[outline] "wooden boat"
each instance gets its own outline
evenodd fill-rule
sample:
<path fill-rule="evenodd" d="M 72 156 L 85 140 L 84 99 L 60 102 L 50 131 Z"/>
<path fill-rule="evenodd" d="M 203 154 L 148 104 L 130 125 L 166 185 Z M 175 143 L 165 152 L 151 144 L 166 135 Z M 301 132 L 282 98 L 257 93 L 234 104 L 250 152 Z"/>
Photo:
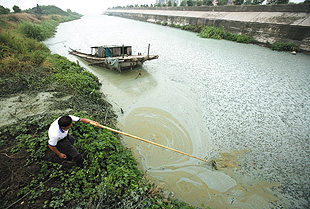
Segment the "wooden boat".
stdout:
<path fill-rule="evenodd" d="M 120 72 L 127 69 L 133 69 L 134 67 L 141 66 L 144 62 L 149 60 L 158 59 L 158 55 L 149 55 L 149 51 L 150 45 L 148 47 L 148 55 L 143 55 L 139 53 L 136 55 L 132 55 L 132 46 L 125 46 L 107 45 L 105 46 L 97 46 L 91 47 L 91 54 L 84 53 L 71 49 L 70 53 L 84 60 L 90 64 L 88 65 L 95 65 L 110 69 L 116 70 L 116 71 Z"/>

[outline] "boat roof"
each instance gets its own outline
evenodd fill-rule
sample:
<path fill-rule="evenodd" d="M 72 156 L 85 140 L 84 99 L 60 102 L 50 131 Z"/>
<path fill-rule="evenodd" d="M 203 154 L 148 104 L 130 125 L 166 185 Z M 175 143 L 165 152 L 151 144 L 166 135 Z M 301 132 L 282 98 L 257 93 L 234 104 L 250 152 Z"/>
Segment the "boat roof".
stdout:
<path fill-rule="evenodd" d="M 90 48 L 95 48 L 106 47 L 110 48 L 119 47 L 132 47 L 127 45 L 122 46 L 124 45 L 105 45 L 101 46 L 94 46 Z"/>

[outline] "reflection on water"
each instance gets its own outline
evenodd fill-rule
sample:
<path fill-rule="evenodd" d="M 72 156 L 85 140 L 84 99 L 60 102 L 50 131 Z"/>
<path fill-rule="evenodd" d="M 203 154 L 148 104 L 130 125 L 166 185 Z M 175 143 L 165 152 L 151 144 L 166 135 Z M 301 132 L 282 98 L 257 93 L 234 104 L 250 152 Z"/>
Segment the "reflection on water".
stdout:
<path fill-rule="evenodd" d="M 55 37 L 45 42 L 52 52 L 66 56 L 73 61 L 78 60 L 68 54 L 68 47 L 86 52 L 93 46 L 108 44 L 132 44 L 134 52 L 147 53 L 147 45 L 151 43 L 151 53 L 160 55 L 158 60 L 147 62 L 139 70 L 119 73 L 87 65 L 80 60 L 80 64 L 98 76 L 103 85 L 102 90 L 119 114 L 119 126 L 125 131 L 201 158 L 215 158 L 220 170 L 214 170 L 208 165 L 180 154 L 128 138 L 124 139 L 147 174 L 159 184 L 163 183 L 168 191 L 174 192 L 177 197 L 199 207 L 203 204 L 215 208 L 305 208 L 309 207 L 310 191 L 309 177 L 310 169 L 310 82 L 310 57 L 300 54 L 293 56 L 288 53 L 277 52 L 257 46 L 207 39 L 200 39 L 193 33 L 154 24 L 107 16 L 93 16 L 60 25 Z"/>

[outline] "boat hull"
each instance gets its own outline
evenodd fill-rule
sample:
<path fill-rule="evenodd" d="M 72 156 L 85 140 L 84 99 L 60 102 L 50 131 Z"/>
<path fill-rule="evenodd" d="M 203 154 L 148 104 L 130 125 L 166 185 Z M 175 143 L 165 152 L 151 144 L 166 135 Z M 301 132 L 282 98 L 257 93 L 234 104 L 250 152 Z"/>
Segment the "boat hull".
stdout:
<path fill-rule="evenodd" d="M 158 55 L 136 55 L 124 56 L 114 57 L 110 58 L 110 57 L 103 58 L 94 56 L 90 54 L 79 52 L 75 50 L 70 50 L 70 54 L 74 55 L 84 60 L 90 64 L 88 65 L 94 65 L 109 69 L 115 70 L 119 72 L 123 71 L 124 70 L 132 69 L 139 66 L 143 65 L 144 62 L 149 60 L 158 59 Z"/>

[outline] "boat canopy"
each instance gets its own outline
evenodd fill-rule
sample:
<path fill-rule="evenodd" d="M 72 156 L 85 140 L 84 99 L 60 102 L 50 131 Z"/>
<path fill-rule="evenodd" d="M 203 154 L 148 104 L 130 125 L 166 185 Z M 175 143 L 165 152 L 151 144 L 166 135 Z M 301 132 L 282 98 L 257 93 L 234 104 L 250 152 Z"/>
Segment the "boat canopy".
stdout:
<path fill-rule="evenodd" d="M 97 57 L 103 57 L 101 58 L 108 57 L 113 57 L 124 56 L 128 56 L 132 55 L 132 48 L 131 46 L 127 46 L 121 45 L 123 46 L 111 45 L 107 45 L 103 46 L 97 46 L 91 47 L 91 55 Z"/>

